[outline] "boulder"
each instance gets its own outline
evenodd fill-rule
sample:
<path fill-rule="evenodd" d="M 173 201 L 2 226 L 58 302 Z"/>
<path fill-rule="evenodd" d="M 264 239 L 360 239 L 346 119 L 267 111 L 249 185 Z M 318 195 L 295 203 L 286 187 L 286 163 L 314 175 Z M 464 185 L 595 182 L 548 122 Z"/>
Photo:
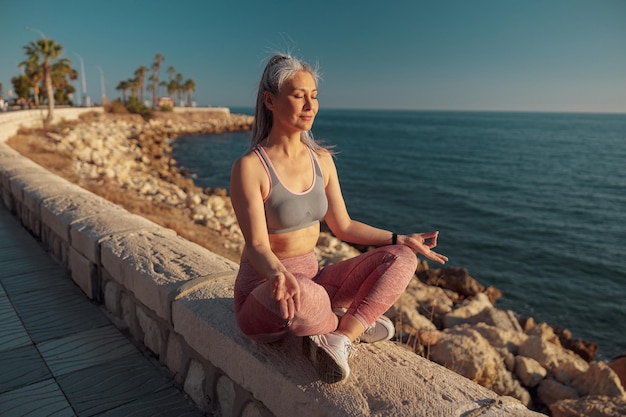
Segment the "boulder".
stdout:
<path fill-rule="evenodd" d="M 578 417 L 582 416 L 589 417 L 621 417 L 626 416 L 626 401 L 622 398 L 616 398 L 597 396 L 589 396 L 577 399 L 567 399 L 552 403 L 549 407 L 552 417 Z"/>
<path fill-rule="evenodd" d="M 490 344 L 496 348 L 501 348 L 505 349 L 514 355 L 517 355 L 520 345 L 529 337 L 522 332 L 519 332 L 505 329 L 484 323 L 478 323 L 472 327 L 481 334 Z"/>
<path fill-rule="evenodd" d="M 467 323 L 472 318 L 482 312 L 483 310 L 493 308 L 488 296 L 482 293 L 478 293 L 475 297 L 466 300 L 459 305 L 459 307 L 450 312 L 444 318 L 444 327 L 449 328 Z"/>
<path fill-rule="evenodd" d="M 578 399 L 579 396 L 576 390 L 553 379 L 545 379 L 540 382 L 537 391 L 537 396 L 541 402 L 549 407 L 551 405 L 559 401 L 569 399 Z"/>
<path fill-rule="evenodd" d="M 437 286 L 455 291 L 464 298 L 474 296 L 480 293 L 486 293 L 489 297 L 492 304 L 502 295 L 500 291 L 491 287 L 487 288 L 482 285 L 476 280 L 470 276 L 466 268 L 450 267 L 422 271 L 418 272 L 418 278 L 423 282 L 429 285 Z"/>
<path fill-rule="evenodd" d="M 617 357 L 610 361 L 608 364 L 613 370 L 620 379 L 622 387 L 626 388 L 626 354 Z"/>
<path fill-rule="evenodd" d="M 546 369 L 544 368 L 534 359 L 521 356 L 515 356 L 515 373 L 525 387 L 535 387 L 546 377 L 547 373 Z"/>
<path fill-rule="evenodd" d="M 520 345 L 519 351 L 519 355 L 531 358 L 535 360 L 551 374 L 555 379 L 564 384 L 569 384 L 573 379 L 587 371 L 589 364 L 581 358 L 573 353 L 539 336 L 528 336 L 525 342 Z"/>
<path fill-rule="evenodd" d="M 466 325 L 456 327 L 439 332 L 436 342 L 430 346 L 430 359 L 501 395 L 513 396 L 526 405 L 530 404 L 530 395 L 508 371 L 499 353 L 475 330 Z"/>
<path fill-rule="evenodd" d="M 577 376 L 572 382 L 571 386 L 578 391 L 581 396 L 596 396 L 617 397 L 626 398 L 626 394 L 619 378 L 609 365 L 603 362 L 597 362 L 591 364 L 586 372 Z"/>

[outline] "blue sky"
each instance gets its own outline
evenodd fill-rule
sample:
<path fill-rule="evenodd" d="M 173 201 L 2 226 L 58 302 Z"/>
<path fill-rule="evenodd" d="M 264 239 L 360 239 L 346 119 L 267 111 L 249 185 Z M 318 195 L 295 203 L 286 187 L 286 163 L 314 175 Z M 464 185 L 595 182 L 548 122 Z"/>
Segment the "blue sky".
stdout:
<path fill-rule="evenodd" d="M 120 81 L 130 79 L 140 65 L 150 66 L 157 51 L 166 57 L 159 77 L 166 80 L 169 65 L 196 82 L 195 100 L 201 105 L 253 107 L 258 80 L 266 60 L 275 51 L 292 51 L 293 55 L 318 63 L 324 76 L 320 88 L 320 106 L 330 108 L 626 112 L 626 0 L 475 0 L 329 1 L 305 2 L 283 1 L 235 1 L 37 0 L 0 0 L 0 78 L 6 95 L 11 86 L 10 79 L 22 71 L 15 66 L 25 58 L 22 46 L 41 37 L 39 31 L 64 46 L 65 54 L 80 69 L 78 54 L 84 59 L 88 95 L 97 102 L 102 94 L 98 66 L 103 69 L 108 97 L 119 97 L 115 88 Z"/>

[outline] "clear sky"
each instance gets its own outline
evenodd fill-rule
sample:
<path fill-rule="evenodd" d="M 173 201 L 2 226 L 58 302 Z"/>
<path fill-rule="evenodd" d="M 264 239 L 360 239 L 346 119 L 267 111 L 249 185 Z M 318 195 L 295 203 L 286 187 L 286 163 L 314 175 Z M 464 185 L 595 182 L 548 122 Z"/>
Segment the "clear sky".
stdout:
<path fill-rule="evenodd" d="M 318 63 L 324 76 L 320 88 L 320 105 L 329 108 L 626 112 L 626 0 L 399 0 L 395 1 L 349 0 L 306 2 L 289 1 L 185 0 L 172 1 L 102 0 L 0 0 L 0 77 L 6 97 L 11 77 L 21 74 L 16 65 L 26 58 L 22 46 L 45 35 L 64 46 L 65 54 L 80 71 L 79 54 L 84 60 L 88 96 L 100 102 L 101 88 L 99 67 L 103 70 L 108 97 L 119 97 L 115 88 L 120 81 L 132 78 L 141 64 L 149 68 L 157 51 L 166 56 L 159 78 L 166 79 L 169 65 L 196 83 L 195 99 L 199 105 L 252 107 L 263 66 L 273 51 L 291 51 L 293 55 Z"/>

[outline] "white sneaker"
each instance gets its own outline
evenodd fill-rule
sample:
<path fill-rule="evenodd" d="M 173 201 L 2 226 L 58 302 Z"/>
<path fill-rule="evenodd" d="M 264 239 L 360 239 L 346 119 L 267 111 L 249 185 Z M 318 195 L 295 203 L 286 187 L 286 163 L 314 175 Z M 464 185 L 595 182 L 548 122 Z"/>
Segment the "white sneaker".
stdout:
<path fill-rule="evenodd" d="M 356 341 L 366 343 L 374 343 L 389 340 L 395 336 L 395 327 L 392 321 L 384 315 L 382 315 L 358 337 Z M 343 308 L 336 308 L 332 310 L 340 319 L 346 313 L 347 309 Z"/>
<path fill-rule="evenodd" d="M 304 353 L 310 359 L 317 370 L 321 380 L 328 383 L 334 383 L 346 380 L 350 373 L 348 361 L 349 351 L 353 347 L 348 337 L 338 332 L 333 332 L 327 334 L 304 337 Z"/>
<path fill-rule="evenodd" d="M 374 343 L 383 341 L 387 341 L 395 336 L 395 327 L 390 319 L 383 315 L 376 319 L 376 321 L 370 326 L 359 336 L 358 341 L 366 343 Z"/>

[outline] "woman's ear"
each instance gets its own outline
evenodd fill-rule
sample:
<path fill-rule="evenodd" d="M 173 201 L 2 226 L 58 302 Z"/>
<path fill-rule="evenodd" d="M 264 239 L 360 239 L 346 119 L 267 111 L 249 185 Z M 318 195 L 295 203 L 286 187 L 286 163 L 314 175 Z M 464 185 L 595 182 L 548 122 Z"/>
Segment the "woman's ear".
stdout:
<path fill-rule="evenodd" d="M 269 91 L 265 91 L 264 94 L 264 103 L 268 110 L 272 110 L 273 108 L 273 96 Z"/>

